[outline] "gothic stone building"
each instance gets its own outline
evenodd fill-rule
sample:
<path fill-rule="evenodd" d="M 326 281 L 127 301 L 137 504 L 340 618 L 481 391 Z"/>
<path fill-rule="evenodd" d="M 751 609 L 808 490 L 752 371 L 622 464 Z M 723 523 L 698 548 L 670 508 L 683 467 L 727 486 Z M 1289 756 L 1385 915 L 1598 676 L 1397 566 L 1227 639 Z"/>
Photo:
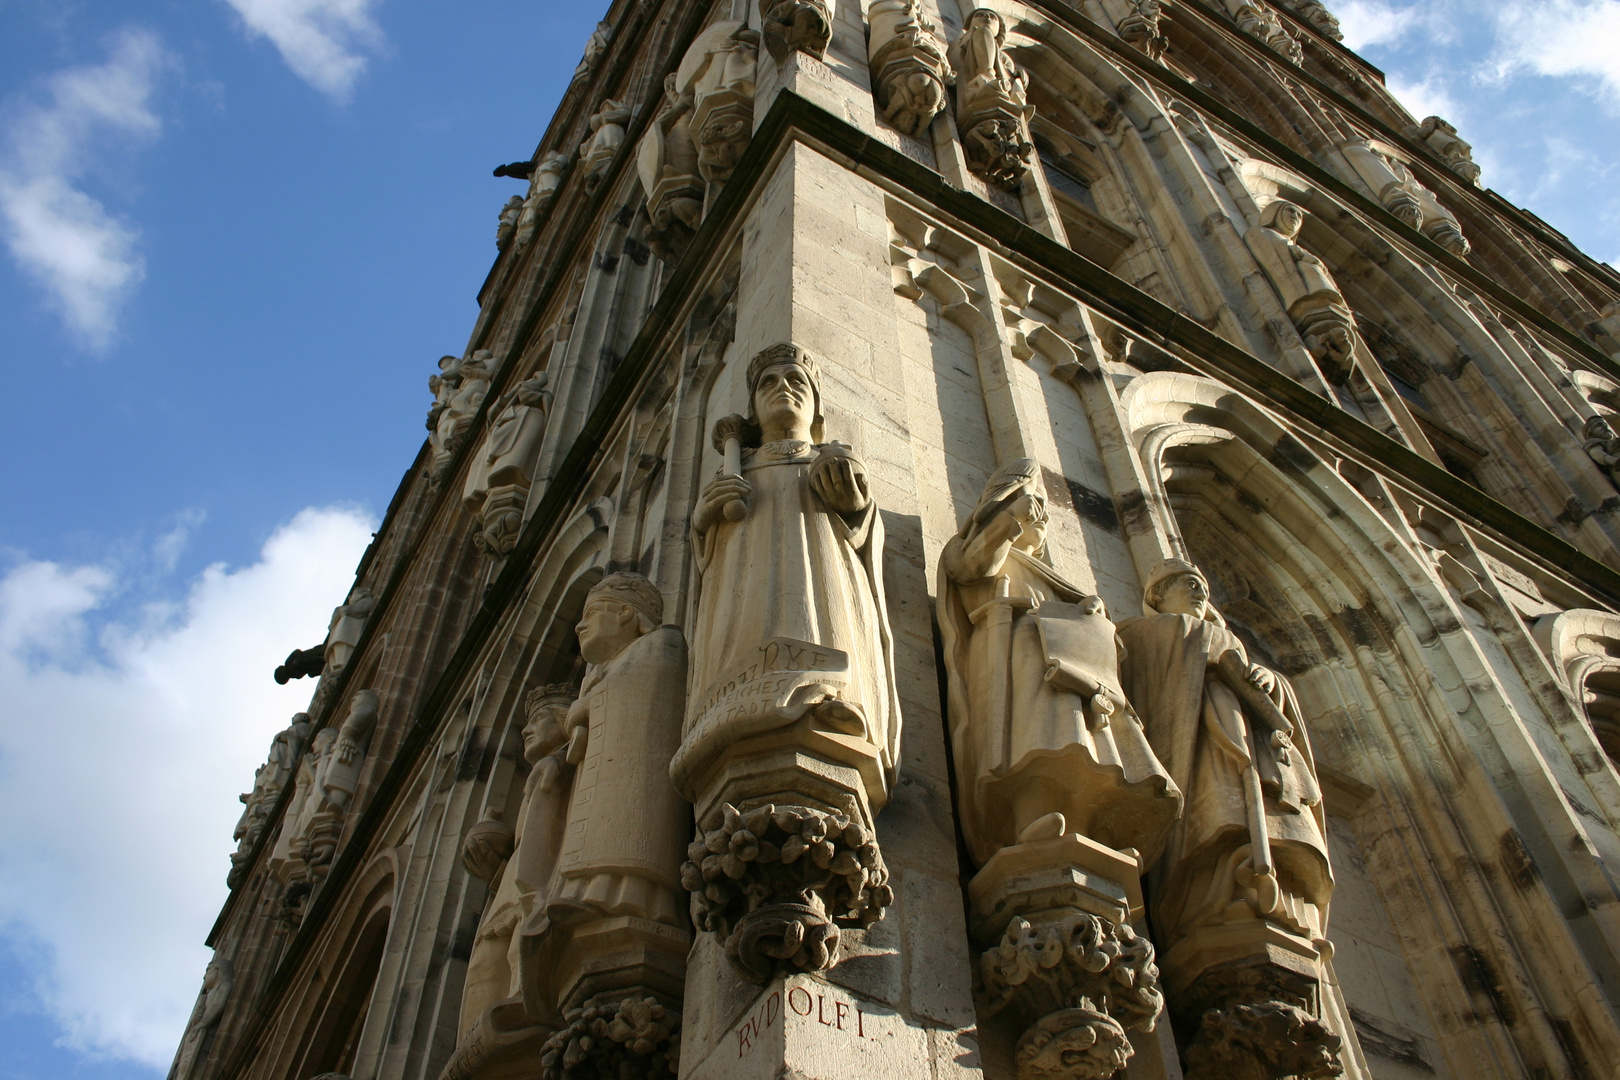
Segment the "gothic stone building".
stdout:
<path fill-rule="evenodd" d="M 439 361 L 428 435 L 320 648 L 299 652 L 277 676 L 320 675 L 309 710 L 277 738 L 246 802 L 205 982 L 173 1080 L 992 1079 L 1611 1078 L 1620 1055 L 1620 464 L 1620 276 L 1487 188 L 1454 126 L 1407 115 L 1311 0 L 613 0 L 532 160 L 500 169 L 529 185 L 506 205 L 467 350 Z"/>

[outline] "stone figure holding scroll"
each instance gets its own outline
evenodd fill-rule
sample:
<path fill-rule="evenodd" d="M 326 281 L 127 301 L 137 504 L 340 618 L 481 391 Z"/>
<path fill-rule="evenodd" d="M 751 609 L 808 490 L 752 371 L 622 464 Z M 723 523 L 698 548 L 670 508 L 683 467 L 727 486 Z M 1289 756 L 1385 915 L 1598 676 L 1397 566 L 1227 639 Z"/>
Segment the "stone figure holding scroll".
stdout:
<path fill-rule="evenodd" d="M 797 724 L 861 739 L 885 776 L 893 774 L 900 722 L 881 573 L 882 525 L 863 463 L 841 444 L 825 442 L 817 361 L 796 345 L 783 343 L 759 353 L 748 367 L 749 413 L 742 423 L 739 474 L 722 473 L 703 490 L 693 517 L 701 590 L 691 630 L 693 672 L 685 741 L 671 772 L 683 789 L 709 760 L 740 740 Z M 880 779 L 870 797 L 881 806 L 888 782 Z"/>
<path fill-rule="evenodd" d="M 1117 636 L 1100 600 L 1059 577 L 1046 556 L 1046 499 L 1036 462 L 1021 458 L 1002 467 L 991 477 L 977 506 L 940 557 L 938 611 L 949 679 L 950 720 L 959 778 L 963 824 L 972 856 L 982 865 L 1001 847 L 1075 831 L 1116 849 L 1135 848 L 1149 861 L 1157 856 L 1181 808 L 1181 794 L 1155 756 L 1119 684 Z"/>
<path fill-rule="evenodd" d="M 1186 810 L 1154 878 L 1156 927 L 1162 955 L 1200 927 L 1260 918 L 1314 945 L 1322 941 L 1333 880 L 1325 838 L 1324 812 L 1310 745 L 1293 689 L 1281 675 L 1251 661 L 1242 643 L 1210 603 L 1208 581 L 1198 567 L 1177 558 L 1161 562 L 1145 581 L 1144 617 L 1123 621 L 1119 629 L 1127 650 L 1122 666 L 1124 689 L 1144 720 L 1154 750 L 1186 797 Z"/>
<path fill-rule="evenodd" d="M 1298 205 L 1281 199 L 1269 203 L 1262 212 L 1259 224 L 1245 232 L 1245 242 L 1276 290 L 1310 353 L 1322 364 L 1324 375 L 1337 384 L 1344 382 L 1353 367 L 1353 316 L 1340 290 L 1323 261 L 1296 243 L 1307 216 Z"/>

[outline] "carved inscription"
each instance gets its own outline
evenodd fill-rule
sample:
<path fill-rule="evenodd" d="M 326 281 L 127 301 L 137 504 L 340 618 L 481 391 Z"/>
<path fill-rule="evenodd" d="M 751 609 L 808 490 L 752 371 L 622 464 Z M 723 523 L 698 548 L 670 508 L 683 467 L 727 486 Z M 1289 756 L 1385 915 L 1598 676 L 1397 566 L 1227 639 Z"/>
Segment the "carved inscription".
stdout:
<path fill-rule="evenodd" d="M 764 997 L 751 1013 L 735 1029 L 738 1058 L 744 1058 L 777 1023 L 798 1023 L 839 1033 L 846 1039 L 869 1039 L 866 1029 L 867 1016 L 858 1003 L 843 1000 L 820 989 L 812 990 L 804 986 L 794 986 L 776 989 Z"/>
<path fill-rule="evenodd" d="M 715 688 L 704 705 L 701 713 L 706 723 L 719 723 L 736 716 L 755 715 L 787 704 L 792 692 L 805 683 L 808 674 L 817 682 L 842 683 L 828 676 L 848 675 L 850 665 L 847 653 L 818 644 L 787 637 L 776 637 L 760 646 L 758 659 Z"/>

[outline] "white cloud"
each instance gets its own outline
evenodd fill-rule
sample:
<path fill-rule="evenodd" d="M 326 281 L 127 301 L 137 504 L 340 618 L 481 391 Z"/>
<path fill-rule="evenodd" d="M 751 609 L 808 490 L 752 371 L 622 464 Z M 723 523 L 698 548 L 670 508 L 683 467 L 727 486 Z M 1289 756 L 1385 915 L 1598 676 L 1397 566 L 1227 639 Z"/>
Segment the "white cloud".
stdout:
<path fill-rule="evenodd" d="M 1416 10 L 1397 8 L 1386 0 L 1338 0 L 1330 6 L 1333 14 L 1338 18 L 1346 47 L 1359 51 L 1368 47 L 1393 42 L 1409 31 L 1417 18 Z"/>
<path fill-rule="evenodd" d="M 119 570 L 22 560 L 0 576 L 0 871 L 0 930 L 24 956 L 41 958 L 35 989 L 42 1007 L 80 1051 L 129 1058 L 164 1068 L 173 1057 L 209 955 L 202 942 L 223 901 L 239 793 L 248 789 L 274 734 L 309 700 L 311 682 L 275 686 L 271 669 L 289 650 L 319 640 L 332 607 L 342 601 L 373 523 L 356 511 L 310 508 L 267 540 L 256 563 L 241 569 L 211 566 L 192 581 L 184 599 L 111 624 L 97 614 L 125 583 Z"/>
<path fill-rule="evenodd" d="M 1388 89 L 1414 117 L 1420 120 L 1432 115 L 1438 115 L 1455 124 L 1464 123 L 1459 118 L 1464 111 L 1443 79 L 1432 76 L 1418 82 L 1412 82 L 1396 74 L 1389 74 L 1387 82 Z"/>
<path fill-rule="evenodd" d="M 1533 4 L 1507 5 L 1497 12 L 1499 28 L 1497 63 L 1504 67 L 1524 67 L 1542 75 L 1557 77 L 1582 77 L 1595 80 L 1602 95 L 1611 107 L 1620 108 L 1620 0 L 1537 0 Z"/>
<path fill-rule="evenodd" d="M 159 134 L 160 122 L 149 106 L 157 76 L 170 61 L 158 37 L 147 31 L 128 28 L 113 37 L 106 63 L 62 69 L 47 80 L 44 100 L 12 104 L 3 132 L 4 156 L 0 160 L 0 231 L 17 264 L 44 288 L 71 331 L 90 349 L 105 350 L 115 333 L 118 310 L 145 272 L 137 247 L 138 231 L 77 186 L 85 173 L 107 161 L 114 137 L 147 141 Z"/>
<path fill-rule="evenodd" d="M 302 79 L 339 102 L 347 101 L 368 60 L 360 52 L 378 48 L 383 34 L 370 13 L 378 0 L 225 0 L 237 11 L 251 32 L 269 38 L 290 68 Z"/>

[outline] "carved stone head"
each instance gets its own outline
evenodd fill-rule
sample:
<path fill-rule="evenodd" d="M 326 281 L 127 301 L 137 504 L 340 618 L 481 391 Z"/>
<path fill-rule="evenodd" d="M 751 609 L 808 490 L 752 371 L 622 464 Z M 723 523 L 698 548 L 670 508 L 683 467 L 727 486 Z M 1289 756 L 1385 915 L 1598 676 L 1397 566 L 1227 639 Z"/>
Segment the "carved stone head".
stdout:
<path fill-rule="evenodd" d="M 663 603 L 658 590 L 643 575 L 627 572 L 610 574 L 588 593 L 580 620 L 576 627 L 582 656 L 590 664 L 608 663 L 637 639 L 657 628 L 662 623 Z"/>
<path fill-rule="evenodd" d="M 987 8 L 978 8 L 969 15 L 967 22 L 967 31 L 982 29 L 992 32 L 999 47 L 1004 45 L 1007 31 L 1004 19 L 997 11 Z"/>
<path fill-rule="evenodd" d="M 1151 572 L 1144 584 L 1144 611 L 1146 615 L 1169 614 L 1183 614 L 1199 620 L 1218 619 L 1209 601 L 1209 583 L 1202 571 L 1192 563 L 1176 558 L 1162 560 Z"/>
<path fill-rule="evenodd" d="M 528 721 L 522 730 L 525 760 L 534 765 L 563 738 L 563 722 L 570 706 L 578 695 L 578 687 L 571 684 L 549 684 L 531 691 L 525 702 Z"/>
<path fill-rule="evenodd" d="M 750 428 L 762 431 L 789 426 L 809 429 L 810 442 L 822 442 L 824 421 L 818 364 L 813 356 L 793 343 L 779 343 L 761 351 L 749 364 L 747 378 L 749 401 L 747 418 Z"/>
<path fill-rule="evenodd" d="M 1291 240 L 1298 236 L 1303 226 L 1305 218 L 1305 211 L 1294 203 L 1281 199 L 1277 199 L 1266 206 L 1261 215 L 1261 226 L 1270 228 Z"/>
<path fill-rule="evenodd" d="M 1023 521 L 1024 531 L 1013 543 L 1038 558 L 1044 558 L 1047 521 L 1047 498 L 1038 463 L 1031 458 L 1012 460 L 999 468 L 989 479 L 973 512 L 960 530 L 960 535 L 968 540 L 1004 510 L 1016 507 L 1026 496 L 1029 500 L 1028 519 Z"/>
<path fill-rule="evenodd" d="M 1607 441 L 1614 440 L 1616 435 L 1612 427 L 1605 418 L 1599 415 L 1594 415 L 1585 422 L 1585 435 L 1588 440 L 1600 440 Z"/>

